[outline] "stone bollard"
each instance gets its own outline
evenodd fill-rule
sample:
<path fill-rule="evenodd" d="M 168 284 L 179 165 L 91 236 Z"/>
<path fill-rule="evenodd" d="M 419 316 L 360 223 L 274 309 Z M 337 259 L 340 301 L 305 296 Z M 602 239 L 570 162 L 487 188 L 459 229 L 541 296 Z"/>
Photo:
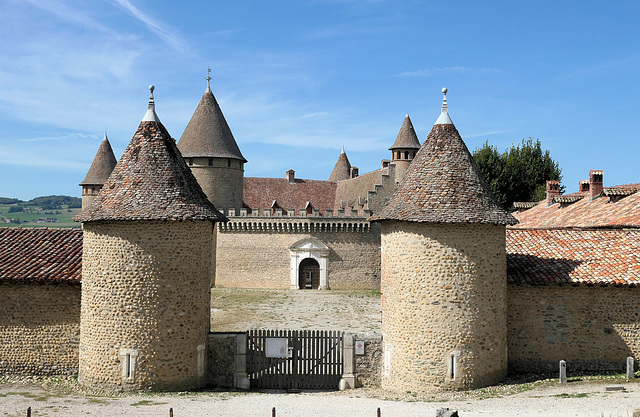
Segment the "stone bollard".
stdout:
<path fill-rule="evenodd" d="M 442 408 L 436 410 L 436 417 L 459 417 L 458 412 L 457 410 L 452 410 L 448 408 Z"/>
<path fill-rule="evenodd" d="M 559 363 L 559 382 L 566 385 L 567 381 L 566 366 L 566 362 L 562 359 Z"/>
<path fill-rule="evenodd" d="M 627 365 L 626 376 L 627 379 L 631 379 L 635 378 L 634 365 L 634 358 L 632 357 L 627 357 L 626 364 Z"/>
<path fill-rule="evenodd" d="M 632 417 L 640 417 L 640 409 L 634 409 L 632 415 Z"/>

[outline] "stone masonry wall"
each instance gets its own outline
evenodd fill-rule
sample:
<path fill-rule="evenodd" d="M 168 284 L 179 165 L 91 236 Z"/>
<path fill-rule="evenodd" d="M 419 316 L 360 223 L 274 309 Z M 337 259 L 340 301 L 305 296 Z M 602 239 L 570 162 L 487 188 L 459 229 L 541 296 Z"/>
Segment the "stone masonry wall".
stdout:
<path fill-rule="evenodd" d="M 365 355 L 355 355 L 356 387 L 380 387 L 381 381 L 382 362 L 383 356 L 383 345 L 381 335 L 367 333 L 355 335 L 355 340 L 364 342 Z"/>
<path fill-rule="evenodd" d="M 76 373 L 78 368 L 78 347 L 80 327 L 80 284 L 20 282 L 2 282 L 0 286 L 0 373 L 38 375 L 69 374 Z"/>
<path fill-rule="evenodd" d="M 386 221 L 382 223 L 382 330 L 384 341 L 384 361 L 382 387 L 391 391 L 410 391 L 419 392 L 432 389 L 464 389 L 489 385 L 504 379 L 507 371 L 505 226 L 485 224 L 444 224 Z"/>
<path fill-rule="evenodd" d="M 551 285 L 545 286 L 513 285 L 508 286 L 508 330 L 509 372 L 514 373 L 529 372 L 558 374 L 558 361 L 566 359 L 568 375 L 573 372 L 626 371 L 625 361 L 628 356 L 635 357 L 637 363 L 640 357 L 640 287 L 565 286 Z"/>
<path fill-rule="evenodd" d="M 185 158 L 188 165 L 190 159 L 194 162 L 189 166 L 196 179 L 208 198 L 214 205 L 217 209 L 226 211 L 230 208 L 241 209 L 243 204 L 243 179 L 244 171 L 242 161 L 237 159 L 221 158 L 212 158 L 213 166 L 208 165 L 209 158 Z M 230 160 L 231 167 L 227 166 Z"/>
<path fill-rule="evenodd" d="M 82 303 L 80 333 L 79 380 L 83 385 L 109 390 L 122 389 L 143 389 L 182 390 L 200 387 L 206 383 L 206 347 L 210 322 L 210 271 L 212 247 L 212 223 L 207 221 L 118 221 L 118 222 L 84 222 Z"/>
<path fill-rule="evenodd" d="M 260 288 L 290 288 L 290 246 L 303 239 L 312 237 L 319 240 L 329 247 L 330 251 L 328 261 L 328 281 L 330 289 L 378 289 L 380 284 L 379 226 L 375 225 L 366 231 L 354 231 L 350 228 L 343 231 L 312 231 L 308 232 L 260 228 L 249 230 L 218 230 L 217 239 L 217 247 L 216 286 L 225 287 Z M 286 218 L 260 218 L 255 221 L 264 224 L 275 224 L 300 223 L 305 220 Z M 335 219 L 336 223 L 347 223 L 350 219 Z"/>

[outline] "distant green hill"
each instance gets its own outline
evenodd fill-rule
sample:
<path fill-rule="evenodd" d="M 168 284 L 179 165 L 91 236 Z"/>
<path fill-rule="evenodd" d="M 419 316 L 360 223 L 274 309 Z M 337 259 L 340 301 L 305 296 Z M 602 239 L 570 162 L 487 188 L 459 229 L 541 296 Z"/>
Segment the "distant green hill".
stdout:
<path fill-rule="evenodd" d="M 80 224 L 71 220 L 71 218 L 81 211 L 82 199 L 76 197 L 56 195 L 50 196 L 37 197 L 28 201 L 24 201 L 13 198 L 0 197 L 0 226 L 47 227 L 80 227 Z"/>

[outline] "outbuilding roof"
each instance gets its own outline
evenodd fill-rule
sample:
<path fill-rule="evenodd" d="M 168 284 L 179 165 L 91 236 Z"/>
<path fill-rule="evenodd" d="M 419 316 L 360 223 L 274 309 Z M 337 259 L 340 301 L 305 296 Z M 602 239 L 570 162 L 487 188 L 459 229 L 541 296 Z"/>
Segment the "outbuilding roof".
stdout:
<path fill-rule="evenodd" d="M 275 200 L 277 206 L 286 210 L 294 210 L 296 215 L 299 214 L 299 210 L 304 209 L 308 201 L 313 208 L 320 210 L 320 214 L 324 214 L 325 210 L 333 208 L 337 184 L 334 182 L 317 180 L 295 179 L 293 183 L 284 178 L 274 178 L 244 177 L 243 203 L 253 210 L 261 210 L 272 207 Z"/>
<path fill-rule="evenodd" d="M 243 156 L 228 125 L 220 107 L 209 86 L 207 88 L 182 135 L 178 143 L 178 147 L 184 157 L 212 157 L 238 159 L 244 162 L 248 162 Z"/>
<path fill-rule="evenodd" d="M 551 284 L 621 285 L 636 286 L 640 283 L 640 230 L 525 230 L 507 229 L 506 239 L 507 249 L 507 268 L 508 282 L 514 284 L 546 285 Z"/>
<path fill-rule="evenodd" d="M 73 218 L 77 221 L 88 222 L 92 221 L 133 220 L 199 220 L 222 221 L 228 220 L 209 201 L 186 164 L 175 143 L 163 125 L 157 120 L 151 120 L 155 114 L 155 105 L 152 92 L 148 111 L 122 156 L 116 165 L 111 175 L 89 207 Z"/>
<path fill-rule="evenodd" d="M 45 281 L 79 283 L 81 278 L 82 240 L 82 231 L 78 229 L 64 229 L 0 227 L 0 281 Z"/>
<path fill-rule="evenodd" d="M 88 172 L 84 180 L 78 185 L 103 185 L 106 181 L 111 173 L 117 162 L 109 141 L 105 132 L 104 138 L 101 143 L 96 154 Z"/>
<path fill-rule="evenodd" d="M 392 220 L 423 222 L 444 222 L 449 223 L 460 222 L 485 223 L 509 225 L 517 223 L 514 217 L 505 211 L 496 200 L 482 177 L 470 153 L 457 130 L 448 116 L 443 118 L 444 122 L 435 124 L 410 165 L 403 180 L 391 199 L 379 212 L 371 217 L 371 221 Z M 443 104 L 442 115 L 448 111 Z"/>

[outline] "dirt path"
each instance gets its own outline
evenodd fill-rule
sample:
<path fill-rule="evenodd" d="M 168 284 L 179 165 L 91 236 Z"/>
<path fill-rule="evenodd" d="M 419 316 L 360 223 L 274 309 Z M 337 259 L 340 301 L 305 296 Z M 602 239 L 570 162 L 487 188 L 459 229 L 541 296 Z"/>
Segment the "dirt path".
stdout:
<path fill-rule="evenodd" d="M 212 293 L 212 331 L 243 331 L 251 329 L 340 330 L 348 332 L 359 332 L 380 333 L 380 294 L 372 291 L 262 290 L 213 288 Z"/>

